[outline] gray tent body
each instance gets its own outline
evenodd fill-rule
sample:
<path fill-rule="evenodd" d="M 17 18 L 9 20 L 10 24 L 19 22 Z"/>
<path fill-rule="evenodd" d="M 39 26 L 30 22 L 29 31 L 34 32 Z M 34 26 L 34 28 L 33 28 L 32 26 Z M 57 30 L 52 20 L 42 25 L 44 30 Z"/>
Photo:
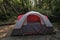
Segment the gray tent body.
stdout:
<path fill-rule="evenodd" d="M 30 11 L 32 12 L 28 12 L 25 14 L 23 16 L 19 21 L 17 20 L 16 24 L 12 33 L 12 35 L 21 35 L 34 34 L 41 34 L 52 33 L 53 31 L 53 26 L 49 20 L 50 19 L 46 18 L 46 16 L 39 13 L 40 12 Z M 26 19 L 28 19 L 26 18 L 30 15 L 35 15 L 39 17 L 41 21 L 41 22 L 42 25 L 41 26 L 39 22 L 33 23 L 28 23 Z M 22 27 L 23 22 L 24 24 L 23 26 Z M 26 20 L 25 24 L 24 22 Z"/>

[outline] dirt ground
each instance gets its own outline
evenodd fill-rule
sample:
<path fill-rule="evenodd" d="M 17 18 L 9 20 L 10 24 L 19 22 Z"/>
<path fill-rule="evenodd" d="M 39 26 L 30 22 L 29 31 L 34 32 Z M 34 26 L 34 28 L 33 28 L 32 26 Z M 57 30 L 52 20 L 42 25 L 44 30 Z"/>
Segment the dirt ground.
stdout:
<path fill-rule="evenodd" d="M 60 31 L 57 31 L 56 34 L 48 35 L 36 35 L 24 36 L 13 36 L 15 37 L 11 36 L 6 36 L 9 35 L 11 30 L 14 26 L 15 25 L 12 25 L 10 26 L 6 27 L 8 26 L 2 27 L 0 29 L 0 40 L 60 40 Z M 3 29 L 3 30 L 2 31 L 2 29 Z"/>
<path fill-rule="evenodd" d="M 0 39 L 2 40 L 60 40 L 60 33 L 58 33 L 54 35 L 35 35 L 27 36 L 23 36 L 11 37 L 12 36 L 4 38 Z"/>

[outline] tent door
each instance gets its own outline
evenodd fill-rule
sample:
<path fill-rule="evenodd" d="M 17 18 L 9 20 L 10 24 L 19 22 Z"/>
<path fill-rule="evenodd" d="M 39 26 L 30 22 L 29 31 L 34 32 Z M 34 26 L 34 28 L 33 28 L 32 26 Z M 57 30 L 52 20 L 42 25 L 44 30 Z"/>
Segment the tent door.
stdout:
<path fill-rule="evenodd" d="M 40 23 L 27 23 L 27 25 L 25 25 L 20 29 L 22 30 L 20 30 L 22 34 L 35 34 L 40 33 L 40 29 L 41 27 Z"/>

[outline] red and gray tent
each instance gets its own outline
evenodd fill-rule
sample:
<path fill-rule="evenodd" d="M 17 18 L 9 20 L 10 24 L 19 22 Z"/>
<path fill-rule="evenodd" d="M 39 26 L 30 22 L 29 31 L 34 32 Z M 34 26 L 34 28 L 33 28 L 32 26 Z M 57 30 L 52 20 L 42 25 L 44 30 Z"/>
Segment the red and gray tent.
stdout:
<path fill-rule="evenodd" d="M 33 11 L 29 11 L 31 12 L 27 12 L 26 14 L 19 15 L 17 20 L 16 24 L 12 33 L 12 35 L 22 35 L 35 34 L 44 34 L 53 32 L 53 26 L 49 20 L 47 16 L 41 14 L 41 13 Z"/>

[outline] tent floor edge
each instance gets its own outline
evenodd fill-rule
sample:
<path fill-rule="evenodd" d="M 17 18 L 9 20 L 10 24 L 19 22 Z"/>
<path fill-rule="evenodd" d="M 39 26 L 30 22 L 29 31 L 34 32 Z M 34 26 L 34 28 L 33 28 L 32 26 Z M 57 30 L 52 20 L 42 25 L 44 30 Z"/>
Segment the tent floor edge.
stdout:
<path fill-rule="evenodd" d="M 47 33 L 43 33 L 31 34 L 24 34 L 24 35 L 19 33 L 20 31 L 20 29 L 14 29 L 11 34 L 11 36 L 24 36 L 35 35 L 49 35 L 56 34 L 56 32 L 53 32 L 53 31 L 49 33 L 45 32 Z"/>

